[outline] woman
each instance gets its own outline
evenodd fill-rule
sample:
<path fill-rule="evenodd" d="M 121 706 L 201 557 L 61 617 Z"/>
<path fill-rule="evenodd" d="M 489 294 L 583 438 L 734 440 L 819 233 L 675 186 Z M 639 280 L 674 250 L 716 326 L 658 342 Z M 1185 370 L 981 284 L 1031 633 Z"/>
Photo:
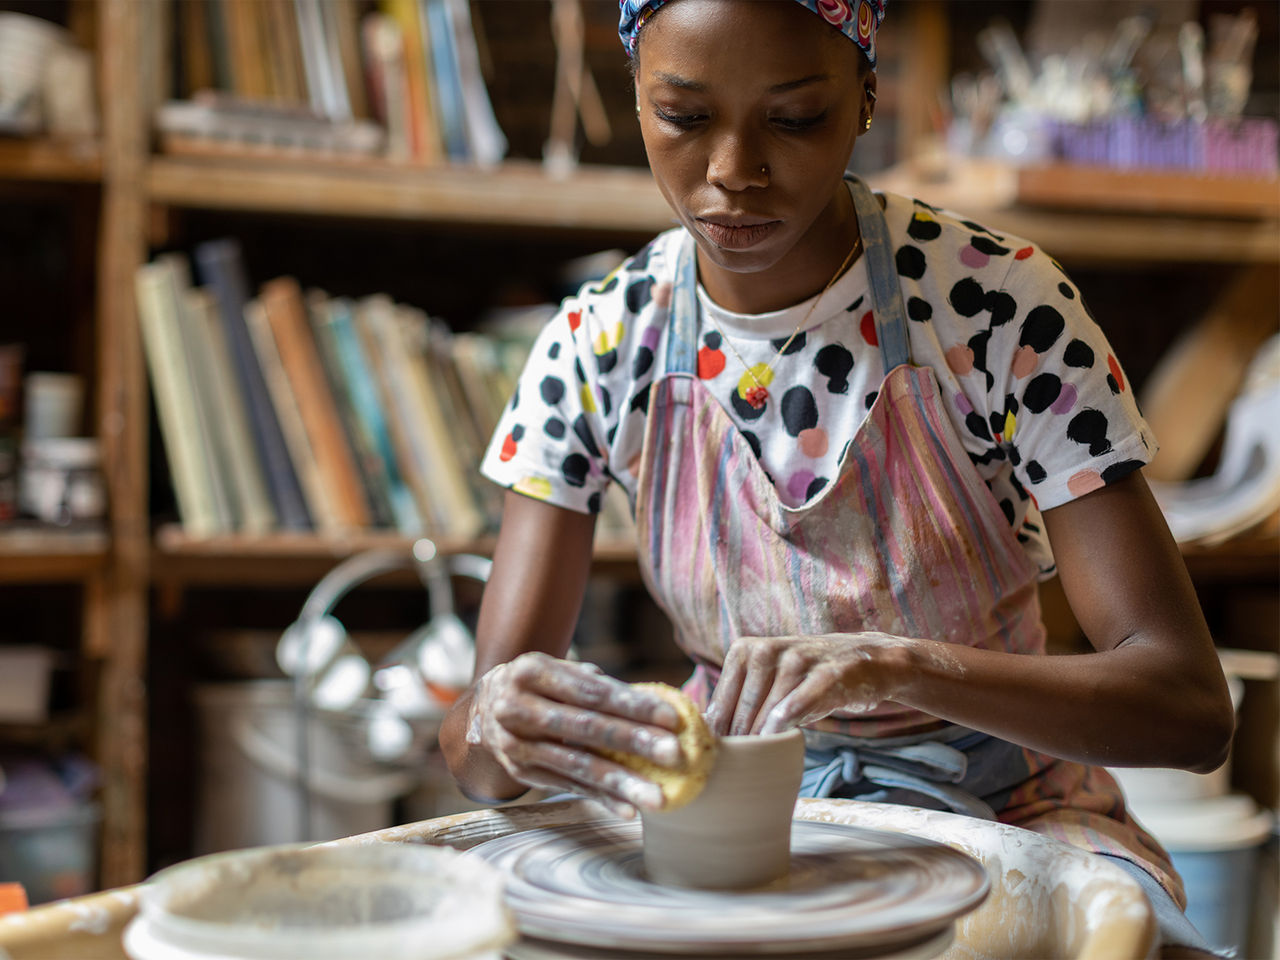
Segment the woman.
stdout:
<path fill-rule="evenodd" d="M 1167 926 L 1166 942 L 1204 948 L 1180 913 L 1181 887 L 1163 851 L 1129 819 L 1116 785 L 1096 764 L 1214 769 L 1224 758 L 1234 722 L 1223 678 L 1186 572 L 1139 471 L 1155 450 L 1119 367 L 1067 276 L 1037 247 L 900 196 L 876 197 L 843 170 L 875 113 L 875 36 L 884 0 L 724 0 L 622 0 L 621 36 L 634 62 L 637 113 L 655 181 L 680 221 L 605 280 L 570 299 L 540 337 L 483 467 L 508 490 L 501 534 L 479 621 L 479 680 L 451 712 L 441 737 L 452 771 L 472 797 L 508 800 L 532 785 L 596 796 L 624 814 L 661 803 L 657 787 L 594 753 L 604 746 L 676 763 L 672 708 L 565 657 L 589 569 L 594 516 L 607 483 L 621 482 L 634 504 L 643 576 L 697 666 L 688 687 L 720 734 L 806 728 L 806 793 L 925 804 L 1015 823 L 1114 857 L 1143 882 Z M 1046 657 L 1035 582 L 1055 569 L 1095 653 Z"/>

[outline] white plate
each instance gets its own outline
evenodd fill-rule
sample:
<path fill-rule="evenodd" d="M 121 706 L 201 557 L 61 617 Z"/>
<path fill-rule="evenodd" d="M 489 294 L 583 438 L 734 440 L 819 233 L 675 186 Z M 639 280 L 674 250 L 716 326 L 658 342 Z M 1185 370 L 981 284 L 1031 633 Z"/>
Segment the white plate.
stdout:
<path fill-rule="evenodd" d="M 507 874 L 507 899 L 523 935 L 541 940 L 625 950 L 649 950 L 667 954 L 704 953 L 779 954 L 821 950 L 907 947 L 948 933 L 954 920 L 980 904 L 990 888 L 986 872 L 976 860 L 950 847 L 897 833 L 805 820 L 793 821 L 791 873 L 770 886 L 739 892 L 704 891 L 662 886 L 648 881 L 643 872 L 640 822 L 602 819 L 560 827 L 535 829 L 488 841 L 471 850 Z"/>

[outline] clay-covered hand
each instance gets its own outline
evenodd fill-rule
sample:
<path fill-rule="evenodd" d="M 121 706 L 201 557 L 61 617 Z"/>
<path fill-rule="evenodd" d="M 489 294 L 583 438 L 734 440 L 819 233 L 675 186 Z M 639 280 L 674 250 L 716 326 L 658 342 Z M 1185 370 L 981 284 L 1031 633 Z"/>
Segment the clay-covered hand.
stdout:
<path fill-rule="evenodd" d="M 679 723 L 675 708 L 657 695 L 606 676 L 594 665 L 563 660 L 533 651 L 487 671 L 475 685 L 467 728 L 467 741 L 488 750 L 510 776 L 526 785 L 593 796 L 624 817 L 634 816 L 636 808 L 657 809 L 664 803 L 657 784 L 594 752 L 602 748 L 639 755 L 667 768 L 678 765 L 682 756 L 674 731 Z"/>
<path fill-rule="evenodd" d="M 902 678 L 901 665 L 912 641 L 880 633 L 871 632 L 841 635 L 738 638 L 731 646 L 705 718 L 715 734 L 775 733 L 820 719 L 838 711 L 854 713 L 869 711 L 893 695 Z"/>

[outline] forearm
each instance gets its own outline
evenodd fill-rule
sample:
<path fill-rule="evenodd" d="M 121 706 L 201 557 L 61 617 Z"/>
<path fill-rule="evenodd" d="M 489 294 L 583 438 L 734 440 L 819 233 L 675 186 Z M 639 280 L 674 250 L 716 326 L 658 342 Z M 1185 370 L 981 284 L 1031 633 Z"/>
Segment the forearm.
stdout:
<path fill-rule="evenodd" d="M 463 792 L 475 799 L 489 801 L 512 799 L 527 791 L 527 786 L 512 778 L 486 746 L 467 741 L 477 718 L 474 714 L 476 684 L 494 667 L 514 660 L 522 654 L 535 651 L 562 658 L 568 651 L 590 568 L 594 517 L 565 511 L 510 492 L 505 497 L 503 521 L 494 556 L 494 564 L 483 594 L 476 633 L 477 659 L 473 686 L 457 701 L 446 716 L 439 737 L 444 758 Z"/>
<path fill-rule="evenodd" d="M 472 690 L 468 690 L 453 706 L 447 714 L 440 730 L 439 739 L 442 752 L 448 766 L 463 793 L 473 800 L 484 802 L 498 802 L 515 799 L 527 791 L 528 787 L 509 776 L 497 760 L 481 746 L 468 743 L 467 736 L 473 699 Z"/>
<path fill-rule="evenodd" d="M 955 723 L 972 727 L 1029 748 L 1066 759 L 1095 764 L 1162 766 L 1202 770 L 1212 769 L 1222 762 L 1230 735 L 1224 736 L 1217 678 L 1175 658 L 1157 655 L 1140 639 L 1132 639 L 1108 651 L 1068 656 L 1025 656 L 926 641 L 910 642 L 893 700 Z"/>

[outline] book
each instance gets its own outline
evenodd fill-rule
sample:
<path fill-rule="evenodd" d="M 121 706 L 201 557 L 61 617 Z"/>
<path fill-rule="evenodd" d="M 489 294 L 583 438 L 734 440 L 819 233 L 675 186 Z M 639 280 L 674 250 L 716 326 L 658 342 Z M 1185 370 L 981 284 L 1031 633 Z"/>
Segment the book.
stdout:
<path fill-rule="evenodd" d="M 506 154 L 507 142 L 495 116 L 481 69 L 479 53 L 470 13 L 469 0 L 443 0 L 445 17 L 448 22 L 453 43 L 455 77 L 458 89 L 468 157 L 479 166 L 490 167 L 499 164 Z"/>
<path fill-rule="evenodd" d="M 406 484 L 397 456 L 386 411 L 378 390 L 375 370 L 368 355 L 365 344 L 357 328 L 355 304 L 343 297 L 329 301 L 329 310 L 316 318 L 322 334 L 328 338 L 341 375 L 347 386 L 347 395 L 358 424 L 358 430 L 365 438 L 365 442 L 381 463 L 396 528 L 408 535 L 417 535 L 423 532 L 423 523 L 412 493 Z"/>
<path fill-rule="evenodd" d="M 145 357 L 181 524 L 190 537 L 204 537 L 223 532 L 203 450 L 194 389 L 189 373 L 179 328 L 179 292 L 171 263 L 156 262 L 140 266 L 135 275 L 135 292 Z"/>
<path fill-rule="evenodd" d="M 252 299 L 245 305 L 244 316 L 291 462 L 316 529 L 325 535 L 346 532 L 336 505 L 330 499 L 330 492 L 321 477 L 320 470 L 303 424 L 301 412 L 284 367 L 266 309 L 258 299 Z"/>
<path fill-rule="evenodd" d="M 239 506 L 229 471 L 228 451 L 222 429 L 212 404 L 212 385 L 205 356 L 206 347 L 194 322 L 194 315 L 202 308 L 201 299 L 207 292 L 198 291 L 188 285 L 179 283 L 177 320 L 186 362 L 186 373 L 192 392 L 203 466 L 206 473 L 218 532 L 231 532 L 239 527 Z"/>
<path fill-rule="evenodd" d="M 403 62 L 407 93 L 407 113 L 409 124 L 409 154 L 414 160 L 424 163 L 433 163 L 443 159 L 445 152 L 438 123 L 438 107 L 433 89 L 429 27 L 418 0 L 382 0 L 381 12 L 398 25 L 403 42 Z"/>
<path fill-rule="evenodd" d="M 366 297 L 359 301 L 355 323 L 370 362 L 396 459 L 407 487 L 412 495 L 426 535 L 435 537 L 446 533 L 449 525 L 447 507 L 432 496 L 427 478 L 429 466 L 420 442 L 423 425 L 420 411 L 413 397 L 407 357 L 396 323 L 396 303 L 383 293 Z"/>
<path fill-rule="evenodd" d="M 395 20 L 381 13 L 370 13 L 363 21 L 362 30 L 371 107 L 374 117 L 384 126 L 386 133 L 386 156 L 392 160 L 403 161 L 412 159 L 411 125 L 408 82 L 405 65 L 405 45 L 403 33 Z"/>
<path fill-rule="evenodd" d="M 341 528 L 363 528 L 371 525 L 371 514 L 352 452 L 342 430 L 339 412 L 328 384 L 308 318 L 301 288 L 293 277 L 280 277 L 263 284 L 259 298 L 274 337 L 280 360 L 296 403 L 325 495 Z"/>
<path fill-rule="evenodd" d="M 449 11 L 445 5 L 445 0 L 418 0 L 421 20 L 426 26 L 429 58 L 428 76 L 445 156 L 452 162 L 465 162 L 470 158 L 455 42 Z"/>
<path fill-rule="evenodd" d="M 360 29 L 360 12 L 356 0 L 333 0 L 332 11 L 334 32 L 336 41 L 338 67 L 346 90 L 351 116 L 356 119 L 368 119 L 371 115 L 368 99 Z"/>
<path fill-rule="evenodd" d="M 212 25 L 209 18 L 209 0 L 188 0 L 176 8 L 179 36 L 176 51 L 181 60 L 181 74 L 183 89 L 187 95 L 196 91 L 214 88 L 217 83 L 214 58 Z"/>
<path fill-rule="evenodd" d="M 479 535 L 485 527 L 485 517 L 478 503 L 469 478 L 470 466 L 460 454 L 458 441 L 455 436 L 456 424 L 450 422 L 427 360 L 430 339 L 429 320 L 424 311 L 405 305 L 399 305 L 395 315 L 396 328 L 406 357 L 409 387 L 421 424 L 413 437 L 421 446 L 426 479 L 432 499 L 443 507 L 445 518 L 444 530 L 450 535 L 462 538 L 471 538 Z"/>
<path fill-rule="evenodd" d="M 276 70 L 276 78 L 280 88 L 281 100 L 293 104 L 309 104 L 309 96 L 302 58 L 301 45 L 294 14 L 292 0 L 262 0 L 266 7 L 271 28 L 270 37 Z"/>
<path fill-rule="evenodd" d="M 261 464 L 253 445 L 251 431 L 229 350 L 219 318 L 216 298 L 205 288 L 194 288 L 187 292 L 187 309 L 184 313 L 187 339 L 206 374 L 202 384 L 202 402 L 218 435 L 219 464 L 225 475 L 236 528 L 240 533 L 263 534 L 277 525 Z"/>
<path fill-rule="evenodd" d="M 339 414 L 340 423 L 368 502 L 372 525 L 380 527 L 396 526 L 391 500 L 391 492 L 384 465 L 367 432 L 359 419 L 343 369 L 341 355 L 342 347 L 333 334 L 329 316 L 343 307 L 334 303 L 322 290 L 312 290 L 307 293 L 307 315 L 323 368 L 326 382 Z"/>
<path fill-rule="evenodd" d="M 232 238 L 204 242 L 195 248 L 195 258 L 199 276 L 212 291 L 217 302 L 217 311 L 250 427 L 253 444 L 264 473 L 274 512 L 282 528 L 292 530 L 311 529 L 312 521 L 257 356 L 244 313 L 248 298 L 248 285 L 239 244 Z"/>
<path fill-rule="evenodd" d="M 317 114 L 334 119 L 349 120 L 351 116 L 345 90 L 341 87 L 335 64 L 331 59 L 325 26 L 322 0 L 294 0 L 295 13 L 311 106 Z"/>
<path fill-rule="evenodd" d="M 185 101 L 172 101 L 160 106 L 155 115 L 155 126 L 167 153 L 256 153 L 283 152 L 295 157 L 299 152 L 356 159 L 376 154 L 383 148 L 384 132 L 372 121 L 334 121 L 318 115 L 305 105 L 244 100 L 219 91 L 204 91 Z"/>
<path fill-rule="evenodd" d="M 185 373 L 192 395 L 203 464 L 219 531 L 228 531 L 236 528 L 236 504 L 225 469 L 219 426 L 215 421 L 208 400 L 210 389 L 203 351 L 198 334 L 191 329 L 190 314 L 194 306 L 192 279 L 189 260 L 183 253 L 171 252 L 156 257 L 154 261 L 169 267 L 176 302 L 175 329 L 182 346 Z"/>
<path fill-rule="evenodd" d="M 208 40 L 213 66 L 213 77 L 217 88 L 228 91 L 235 91 L 236 81 L 233 70 L 226 10 L 229 0 L 201 0 L 204 5 L 208 30 Z"/>

